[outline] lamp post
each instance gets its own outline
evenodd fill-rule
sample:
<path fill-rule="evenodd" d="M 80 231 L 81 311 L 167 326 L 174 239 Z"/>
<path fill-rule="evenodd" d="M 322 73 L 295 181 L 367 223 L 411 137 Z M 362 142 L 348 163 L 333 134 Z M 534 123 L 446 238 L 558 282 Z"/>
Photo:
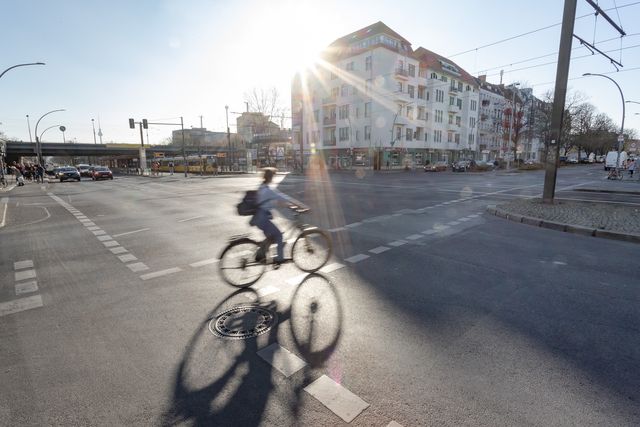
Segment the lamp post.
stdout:
<path fill-rule="evenodd" d="M 43 131 L 41 133 L 39 138 L 41 142 L 43 137 L 44 133 L 51 129 L 58 127 L 63 134 L 63 143 L 64 141 L 64 132 L 66 129 L 67 128 L 63 126 L 58 124 L 56 125 L 54 125 L 47 128 Z"/>
<path fill-rule="evenodd" d="M 229 110 L 229 106 L 225 104 L 226 118 L 227 137 L 228 147 L 229 161 L 232 165 L 233 163 L 233 157 L 231 154 L 231 146 L 230 131 L 228 117 Z"/>
<path fill-rule="evenodd" d="M 607 79 L 614 83 L 618 89 L 620 93 L 622 101 L 622 117 L 621 128 L 617 146 L 617 152 L 616 171 L 619 172 L 620 166 L 620 153 L 624 142 L 623 138 L 625 117 L 625 101 L 623 93 L 620 87 L 617 82 L 613 79 L 607 76 L 602 74 L 592 73 L 584 73 L 583 76 L 599 76 Z"/>
<path fill-rule="evenodd" d="M 36 153 L 38 158 L 38 162 L 42 167 L 42 153 L 40 141 L 38 137 L 38 131 L 37 133 L 38 126 L 41 120 L 46 116 L 52 113 L 56 112 L 67 111 L 64 109 L 55 109 L 57 110 L 52 110 L 42 115 L 38 120 L 35 127 L 34 131 L 36 138 Z"/>
<path fill-rule="evenodd" d="M 2 78 L 6 72 L 7 73 L 10 70 L 15 68 L 20 67 L 36 65 L 46 65 L 45 63 L 41 62 L 36 62 L 34 63 L 28 63 L 18 64 L 10 67 L 6 69 L 0 74 L 0 78 Z"/>
<path fill-rule="evenodd" d="M 512 130 L 515 117 L 515 101 L 516 87 L 520 85 L 520 84 L 521 83 L 517 82 L 511 85 L 513 88 L 512 106 L 510 118 L 509 128 L 509 132 L 508 147 L 506 148 L 510 148 L 511 141 L 512 137 Z M 507 170 L 511 169 L 510 168 L 510 156 L 507 156 Z M 514 156 L 514 162 L 515 160 L 515 154 Z"/>
<path fill-rule="evenodd" d="M 96 135 L 94 119 L 93 118 L 91 119 L 93 132 L 94 145 L 97 144 Z"/>
<path fill-rule="evenodd" d="M 29 135 L 30 139 L 30 143 L 32 143 L 33 142 L 32 137 L 30 125 L 29 119 L 29 115 L 27 113 L 26 117 L 28 126 Z"/>

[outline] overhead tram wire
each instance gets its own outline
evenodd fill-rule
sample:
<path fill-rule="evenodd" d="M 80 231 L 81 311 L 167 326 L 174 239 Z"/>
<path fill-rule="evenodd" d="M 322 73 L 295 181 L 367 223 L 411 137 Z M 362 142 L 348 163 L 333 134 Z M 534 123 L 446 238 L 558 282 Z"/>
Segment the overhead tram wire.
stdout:
<path fill-rule="evenodd" d="M 635 71 L 640 70 L 640 66 L 637 67 L 629 68 L 628 68 L 618 71 L 603 72 L 598 74 L 606 74 L 604 75 L 613 74 L 617 74 L 625 72 Z M 555 81 L 549 81 L 551 82 L 547 82 L 531 84 L 531 86 L 535 86 L 535 87 L 548 85 L 553 84 L 555 84 Z M 567 79 L 569 80 L 576 80 L 584 78 L 587 78 L 584 76 L 579 76 L 575 77 L 571 77 Z"/>
<path fill-rule="evenodd" d="M 477 50 L 493 46 L 509 41 L 532 34 L 552 28 L 562 25 L 560 23 L 553 24 L 513 36 L 503 39 L 484 45 L 461 52 L 451 55 L 446 56 L 450 58 L 477 51 Z M 620 9 L 640 4 L 640 0 L 635 2 L 622 5 L 615 8 L 604 9 L 604 11 L 608 11 L 613 10 L 618 8 Z M 582 15 L 575 18 L 576 20 L 591 16 L 594 14 L 589 12 L 588 14 Z"/>

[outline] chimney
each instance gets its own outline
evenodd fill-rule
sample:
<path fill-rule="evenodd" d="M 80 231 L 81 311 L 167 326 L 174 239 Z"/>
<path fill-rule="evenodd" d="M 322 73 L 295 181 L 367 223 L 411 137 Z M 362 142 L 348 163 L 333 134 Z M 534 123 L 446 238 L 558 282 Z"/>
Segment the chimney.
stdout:
<path fill-rule="evenodd" d="M 481 82 L 486 83 L 486 79 L 487 75 L 485 74 L 483 75 L 479 75 L 478 78 Z"/>

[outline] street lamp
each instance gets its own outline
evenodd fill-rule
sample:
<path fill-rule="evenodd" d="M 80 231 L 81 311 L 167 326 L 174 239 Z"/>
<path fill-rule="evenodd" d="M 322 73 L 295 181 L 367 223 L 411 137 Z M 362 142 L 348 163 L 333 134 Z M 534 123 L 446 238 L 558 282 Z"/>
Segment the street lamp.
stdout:
<path fill-rule="evenodd" d="M 227 136 L 228 146 L 228 155 L 230 156 L 228 160 L 232 165 L 233 161 L 233 157 L 231 154 L 231 146 L 230 131 L 228 119 L 229 107 L 228 105 L 225 105 L 226 117 Z"/>
<path fill-rule="evenodd" d="M 32 137 L 30 125 L 29 119 L 29 115 L 27 113 L 26 117 L 28 126 L 28 128 L 30 139 L 30 143 L 32 143 L 33 142 Z"/>
<path fill-rule="evenodd" d="M 640 102 L 635 101 L 631 101 L 629 100 L 625 102 L 628 103 L 640 104 Z"/>
<path fill-rule="evenodd" d="M 47 128 L 43 131 L 41 133 L 39 139 L 41 141 L 44 134 L 46 132 L 50 129 L 52 129 L 58 127 L 59 127 L 60 131 L 63 132 L 63 143 L 64 141 L 64 131 L 66 131 L 66 127 L 59 124 L 55 125 L 54 125 Z"/>
<path fill-rule="evenodd" d="M 620 164 L 620 152 L 623 145 L 623 139 L 625 115 L 625 101 L 623 93 L 620 87 L 617 82 L 613 79 L 607 76 L 602 74 L 592 73 L 584 73 L 583 76 L 599 76 L 607 79 L 614 83 L 618 89 L 620 93 L 622 101 L 622 118 L 620 134 L 619 139 L 617 146 L 617 152 L 616 171 L 619 172 Z"/>
<path fill-rule="evenodd" d="M 38 160 L 38 162 L 42 167 L 42 157 L 40 141 L 38 137 L 37 129 L 40 122 L 44 117 L 52 113 L 56 112 L 67 111 L 64 109 L 55 109 L 57 110 L 52 110 L 42 115 L 38 120 L 36 124 L 34 132 L 36 137 L 36 148 Z"/>
<path fill-rule="evenodd" d="M 37 65 L 45 65 L 45 63 L 41 62 L 38 62 L 34 63 L 30 63 L 18 64 L 10 67 L 6 69 L 0 74 L 0 78 L 2 78 L 3 77 L 5 73 L 12 69 L 19 67 Z"/>

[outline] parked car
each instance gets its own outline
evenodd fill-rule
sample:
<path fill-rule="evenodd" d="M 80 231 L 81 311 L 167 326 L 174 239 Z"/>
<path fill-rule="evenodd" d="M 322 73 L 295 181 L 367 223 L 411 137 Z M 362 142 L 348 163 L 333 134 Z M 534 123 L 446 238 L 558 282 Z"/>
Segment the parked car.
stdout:
<path fill-rule="evenodd" d="M 462 161 L 458 161 L 453 164 L 452 168 L 454 172 L 465 172 L 471 168 L 471 161 L 465 160 L 460 160 Z"/>
<path fill-rule="evenodd" d="M 576 157 L 569 157 L 566 162 L 569 164 L 578 164 L 579 162 L 578 158 Z"/>
<path fill-rule="evenodd" d="M 618 151 L 609 151 L 607 154 L 605 159 L 604 170 L 608 171 L 612 168 L 616 168 L 617 163 L 618 159 Z M 623 168 L 627 160 L 627 154 L 624 150 L 619 153 L 619 166 Z"/>
<path fill-rule="evenodd" d="M 424 171 L 427 172 L 435 172 L 446 171 L 448 167 L 447 163 L 443 161 L 439 161 L 439 162 L 432 163 L 424 166 Z"/>
<path fill-rule="evenodd" d="M 92 168 L 92 180 L 96 181 L 102 179 L 108 179 L 113 180 L 113 175 L 111 170 L 107 167 L 100 166 L 96 166 Z"/>
<path fill-rule="evenodd" d="M 605 159 L 605 156 L 603 155 L 598 155 L 600 156 L 596 156 L 595 161 L 598 163 L 604 163 Z"/>
<path fill-rule="evenodd" d="M 81 181 L 81 177 L 79 171 L 74 167 L 66 166 L 68 167 L 59 167 L 54 170 L 55 177 L 60 180 L 60 182 L 71 180 Z"/>
<path fill-rule="evenodd" d="M 78 170 L 81 176 L 87 177 L 91 177 L 92 175 L 91 170 L 91 166 L 87 164 L 79 164 L 75 166 Z"/>

